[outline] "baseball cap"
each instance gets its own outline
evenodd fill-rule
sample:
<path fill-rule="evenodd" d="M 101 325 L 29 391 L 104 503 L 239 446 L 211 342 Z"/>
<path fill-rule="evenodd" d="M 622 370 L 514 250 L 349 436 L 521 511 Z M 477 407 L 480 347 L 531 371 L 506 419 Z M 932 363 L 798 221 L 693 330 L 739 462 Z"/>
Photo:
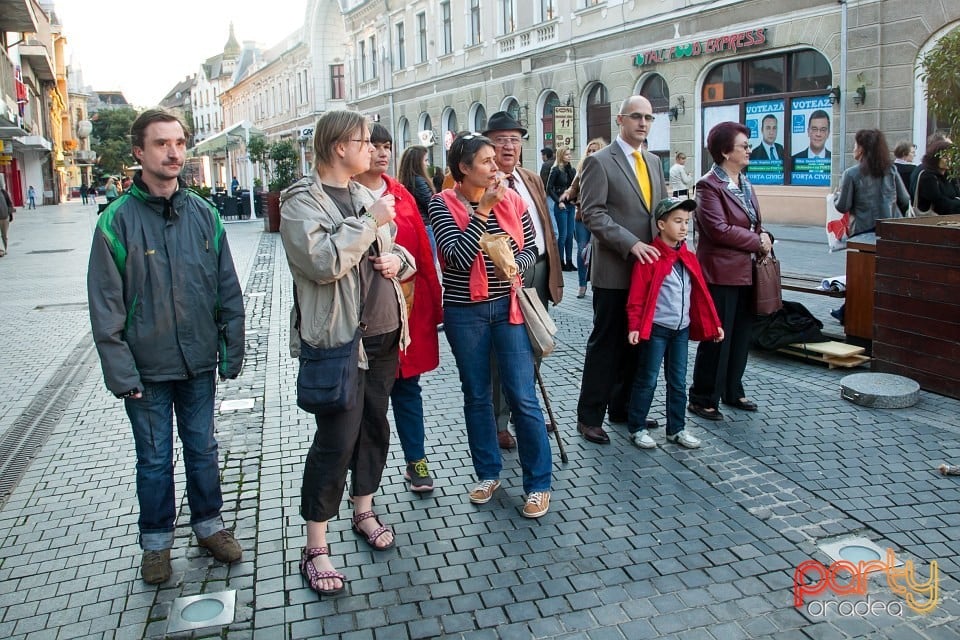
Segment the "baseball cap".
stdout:
<path fill-rule="evenodd" d="M 692 199 L 686 199 L 679 197 L 670 197 L 662 200 L 656 205 L 654 216 L 657 221 L 677 208 L 682 208 L 686 210 L 692 211 L 696 209 L 696 202 Z"/>

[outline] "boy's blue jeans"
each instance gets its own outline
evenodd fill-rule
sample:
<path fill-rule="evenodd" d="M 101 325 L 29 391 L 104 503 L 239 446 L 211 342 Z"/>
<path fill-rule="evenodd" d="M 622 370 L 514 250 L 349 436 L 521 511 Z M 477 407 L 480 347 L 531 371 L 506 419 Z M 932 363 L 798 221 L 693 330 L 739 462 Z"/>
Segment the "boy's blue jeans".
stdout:
<path fill-rule="evenodd" d="M 664 369 L 666 382 L 666 434 L 670 436 L 684 430 L 685 417 L 686 393 L 685 389 L 688 351 L 689 327 L 677 331 L 653 323 L 649 340 L 641 343 L 636 371 L 631 392 L 628 414 L 628 422 L 630 433 L 635 433 L 645 428 L 645 423 L 655 392 L 662 361 Z"/>

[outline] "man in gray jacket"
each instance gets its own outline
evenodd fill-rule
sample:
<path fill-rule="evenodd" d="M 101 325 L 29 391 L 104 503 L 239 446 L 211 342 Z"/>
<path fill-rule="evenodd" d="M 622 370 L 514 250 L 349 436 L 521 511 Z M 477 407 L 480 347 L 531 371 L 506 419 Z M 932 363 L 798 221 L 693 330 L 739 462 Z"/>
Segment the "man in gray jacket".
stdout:
<path fill-rule="evenodd" d="M 636 367 L 637 350 L 627 344 L 626 305 L 634 261 L 653 263 L 660 253 L 652 244 L 654 222 L 652 212 L 655 206 L 665 195 L 666 186 L 658 157 L 641 149 L 655 118 L 650 102 L 639 94 L 624 101 L 617 117 L 619 135 L 610 145 L 585 159 L 581 171 L 580 201 L 582 220 L 592 235 L 591 279 L 593 286 L 594 325 L 586 349 L 578 407 L 578 431 L 588 441 L 600 444 L 609 443 L 609 437 L 601 426 L 606 411 L 612 422 L 626 422 L 630 391 Z M 647 427 L 655 427 L 656 423 L 648 419 Z"/>
<path fill-rule="evenodd" d="M 238 377 L 244 356 L 244 312 L 241 291 L 222 223 L 214 207 L 188 189 L 179 176 L 185 159 L 186 129 L 176 116 L 158 109 L 143 112 L 131 126 L 133 154 L 142 166 L 129 190 L 112 202 L 98 219 L 88 267 L 88 301 L 94 337 L 108 389 L 123 401 L 132 426 L 137 456 L 137 493 L 140 506 L 139 529 L 143 553 L 141 575 L 148 584 L 160 584 L 171 578 L 170 549 L 173 545 L 177 503 L 173 458 L 173 411 L 182 445 L 191 523 L 199 545 L 208 548 L 221 563 L 239 561 L 243 549 L 222 523 L 217 441 L 214 436 L 214 405 L 217 371 L 222 379 Z"/>

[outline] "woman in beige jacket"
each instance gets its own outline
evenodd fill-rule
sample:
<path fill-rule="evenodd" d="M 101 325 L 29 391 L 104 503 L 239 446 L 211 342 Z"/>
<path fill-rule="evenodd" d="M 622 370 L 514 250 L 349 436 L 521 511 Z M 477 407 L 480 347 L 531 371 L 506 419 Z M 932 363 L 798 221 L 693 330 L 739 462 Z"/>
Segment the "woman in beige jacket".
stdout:
<path fill-rule="evenodd" d="M 393 243 L 394 213 L 393 195 L 377 198 L 367 189 L 350 178 L 369 169 L 372 150 L 365 118 L 354 111 L 328 111 L 317 121 L 314 139 L 315 170 L 284 192 L 281 204 L 281 235 L 295 286 L 295 305 L 291 319 L 291 356 L 298 357 L 302 341 L 315 348 L 337 347 L 352 342 L 359 327 L 361 332 L 356 408 L 332 415 L 316 416 L 317 431 L 306 458 L 301 496 L 301 514 L 306 522 L 307 543 L 301 554 L 300 571 L 319 595 L 335 595 L 345 590 L 346 577 L 331 565 L 326 537 L 327 522 L 338 513 L 348 469 L 352 472 L 351 494 L 354 501 L 353 530 L 376 551 L 395 546 L 394 534 L 372 511 L 372 497 L 379 487 L 389 445 L 388 400 L 397 369 L 398 351 L 408 344 L 406 308 L 399 282 L 415 274 L 414 260 L 408 252 Z"/>

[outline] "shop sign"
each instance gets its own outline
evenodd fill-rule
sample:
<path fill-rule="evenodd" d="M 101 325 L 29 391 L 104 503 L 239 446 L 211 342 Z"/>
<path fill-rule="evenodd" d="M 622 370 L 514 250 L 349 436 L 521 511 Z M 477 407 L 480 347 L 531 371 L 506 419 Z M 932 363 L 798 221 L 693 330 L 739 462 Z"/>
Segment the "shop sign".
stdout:
<path fill-rule="evenodd" d="M 556 137 L 555 142 L 555 147 L 565 146 L 573 149 L 573 137 L 574 133 L 573 128 L 573 106 L 558 106 L 554 108 L 554 120 Z"/>
<path fill-rule="evenodd" d="M 727 52 L 735 53 L 742 49 L 750 48 L 762 45 L 767 42 L 767 35 L 764 27 L 751 30 L 730 34 L 704 40 L 679 44 L 674 46 L 651 50 L 636 54 L 634 58 L 633 65 L 637 67 L 667 62 L 709 54 Z"/>

